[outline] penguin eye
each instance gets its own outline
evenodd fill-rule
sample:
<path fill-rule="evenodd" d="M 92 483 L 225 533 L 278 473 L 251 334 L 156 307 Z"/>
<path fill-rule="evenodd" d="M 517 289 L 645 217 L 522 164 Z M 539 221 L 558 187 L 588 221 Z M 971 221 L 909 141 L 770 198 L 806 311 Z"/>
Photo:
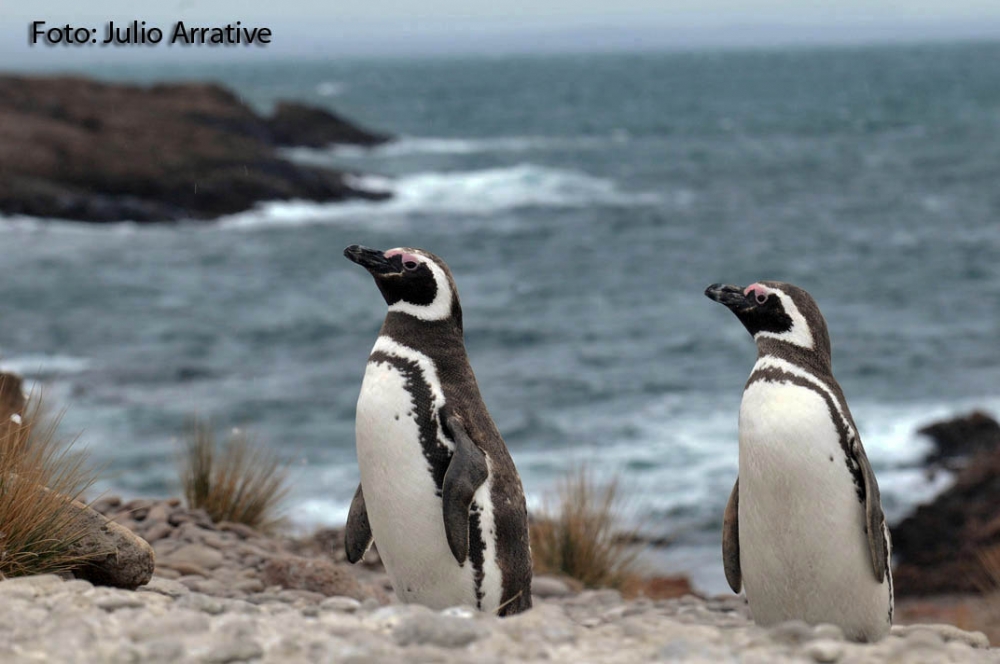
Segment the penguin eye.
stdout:
<path fill-rule="evenodd" d="M 407 270 L 412 271 L 417 269 L 419 265 L 418 261 L 412 260 L 407 260 L 403 262 L 403 267 Z"/>
<path fill-rule="evenodd" d="M 757 292 L 755 296 L 755 299 L 758 304 L 763 304 L 767 301 L 768 297 L 768 296 L 762 293 L 758 292 Z"/>

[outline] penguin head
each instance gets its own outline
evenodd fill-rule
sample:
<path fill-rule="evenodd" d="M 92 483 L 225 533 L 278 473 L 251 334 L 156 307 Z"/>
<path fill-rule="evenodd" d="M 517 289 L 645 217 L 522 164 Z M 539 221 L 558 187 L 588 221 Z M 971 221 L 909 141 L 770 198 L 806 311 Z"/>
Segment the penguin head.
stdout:
<path fill-rule="evenodd" d="M 405 247 L 382 251 L 352 244 L 344 250 L 345 257 L 363 267 L 372 275 L 391 312 L 401 312 L 426 321 L 438 321 L 457 316 L 460 322 L 461 311 L 453 278 L 448 267 L 443 260 L 431 253 L 418 249 Z"/>
<path fill-rule="evenodd" d="M 760 281 L 745 287 L 722 284 L 713 284 L 706 289 L 705 296 L 724 305 L 734 313 L 758 343 L 763 339 L 773 339 L 830 357 L 830 343 L 826 323 L 815 301 L 808 292 L 791 284 L 772 281 Z"/>

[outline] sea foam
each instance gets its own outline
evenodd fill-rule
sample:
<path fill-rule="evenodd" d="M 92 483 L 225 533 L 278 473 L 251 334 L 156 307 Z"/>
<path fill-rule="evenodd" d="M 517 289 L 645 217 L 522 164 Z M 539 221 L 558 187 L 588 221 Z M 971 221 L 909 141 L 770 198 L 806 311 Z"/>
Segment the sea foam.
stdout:
<path fill-rule="evenodd" d="M 518 165 L 470 171 L 424 172 L 407 175 L 394 179 L 351 176 L 356 186 L 379 191 L 391 191 L 394 197 L 385 201 L 351 201 L 339 203 L 316 203 L 298 200 L 266 203 L 248 212 L 225 217 L 218 222 L 225 228 L 248 228 L 312 224 L 321 222 L 338 223 L 367 223 L 373 217 L 381 218 L 428 214 L 474 216 L 488 216 L 506 210 L 531 207 L 572 209 L 598 204 L 610 206 L 643 206 L 663 203 L 663 198 L 654 192 L 631 192 L 622 189 L 616 182 L 575 171 L 523 163 Z"/>

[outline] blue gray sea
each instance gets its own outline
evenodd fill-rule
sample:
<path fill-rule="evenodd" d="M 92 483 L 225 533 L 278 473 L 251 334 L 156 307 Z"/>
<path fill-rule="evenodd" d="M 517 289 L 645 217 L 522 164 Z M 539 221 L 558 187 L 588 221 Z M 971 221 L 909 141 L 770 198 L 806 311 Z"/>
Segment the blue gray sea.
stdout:
<path fill-rule="evenodd" d="M 754 344 L 733 316 L 701 294 L 710 282 L 792 281 L 812 292 L 826 316 L 833 341 L 834 366 L 878 475 L 890 523 L 948 484 L 946 474 L 929 475 L 918 465 L 929 444 L 914 433 L 920 425 L 976 407 L 1000 414 L 1000 43 L 647 54 L 360 60 L 265 60 L 235 64 L 136 64 L 85 70 L 109 81 L 215 80 L 264 111 L 280 98 L 324 106 L 401 139 L 376 149 L 292 150 L 292 159 L 365 173 L 366 184 L 392 190 L 392 201 L 331 204 L 277 202 L 215 222 L 153 227 L 125 224 L 103 227 L 24 218 L 0 218 L 0 367 L 23 372 L 64 415 L 62 427 L 106 469 L 99 490 L 133 496 L 178 494 L 177 461 L 187 419 L 210 418 L 220 431 L 242 428 L 291 462 L 294 484 L 287 511 L 300 527 L 342 523 L 357 480 L 352 420 L 364 365 L 386 309 L 368 275 L 341 256 L 348 244 L 423 247 L 445 258 L 455 274 L 463 304 L 468 351 L 487 403 L 519 467 L 531 504 L 539 505 L 567 470 L 585 463 L 601 478 L 620 478 L 626 519 L 675 544 L 650 558 L 661 570 L 689 572 L 704 589 L 724 588 L 718 551 L 720 516 L 737 471 L 737 414 L 742 387 L 755 358 Z"/>

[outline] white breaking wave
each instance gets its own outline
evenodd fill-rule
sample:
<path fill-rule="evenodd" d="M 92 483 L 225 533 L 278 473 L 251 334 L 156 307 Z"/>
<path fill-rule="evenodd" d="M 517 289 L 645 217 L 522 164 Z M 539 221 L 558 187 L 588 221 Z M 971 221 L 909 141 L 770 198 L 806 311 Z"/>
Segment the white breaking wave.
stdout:
<path fill-rule="evenodd" d="M 304 163 L 330 165 L 338 158 L 349 157 L 365 157 L 386 158 L 417 155 L 465 155 L 487 153 L 516 153 L 536 151 L 555 151 L 603 149 L 610 145 L 626 143 L 631 139 L 627 132 L 620 130 L 606 136 L 511 136 L 484 138 L 404 137 L 370 148 L 350 145 L 333 145 L 327 148 L 290 148 L 283 151 L 290 159 Z"/>
<path fill-rule="evenodd" d="M 221 218 L 220 226 L 238 228 L 310 224 L 322 221 L 369 222 L 372 217 L 403 217 L 413 214 L 488 216 L 502 211 L 526 207 L 577 208 L 598 204 L 613 206 L 642 206 L 662 203 L 664 199 L 659 193 L 623 191 L 614 181 L 574 171 L 523 163 L 516 166 L 469 171 L 415 173 L 394 180 L 369 176 L 354 180 L 357 185 L 370 190 L 391 191 L 394 197 L 384 201 L 351 201 L 339 203 L 315 203 L 304 201 L 273 202 L 264 204 L 251 211 Z"/>
<path fill-rule="evenodd" d="M 89 368 L 90 363 L 88 359 L 61 355 L 35 354 L 0 358 L 0 371 L 11 372 L 27 378 L 46 378 L 80 373 Z"/>
<path fill-rule="evenodd" d="M 334 81 L 325 81 L 316 85 L 315 90 L 316 94 L 324 97 L 341 95 L 347 88 L 345 83 Z"/>

